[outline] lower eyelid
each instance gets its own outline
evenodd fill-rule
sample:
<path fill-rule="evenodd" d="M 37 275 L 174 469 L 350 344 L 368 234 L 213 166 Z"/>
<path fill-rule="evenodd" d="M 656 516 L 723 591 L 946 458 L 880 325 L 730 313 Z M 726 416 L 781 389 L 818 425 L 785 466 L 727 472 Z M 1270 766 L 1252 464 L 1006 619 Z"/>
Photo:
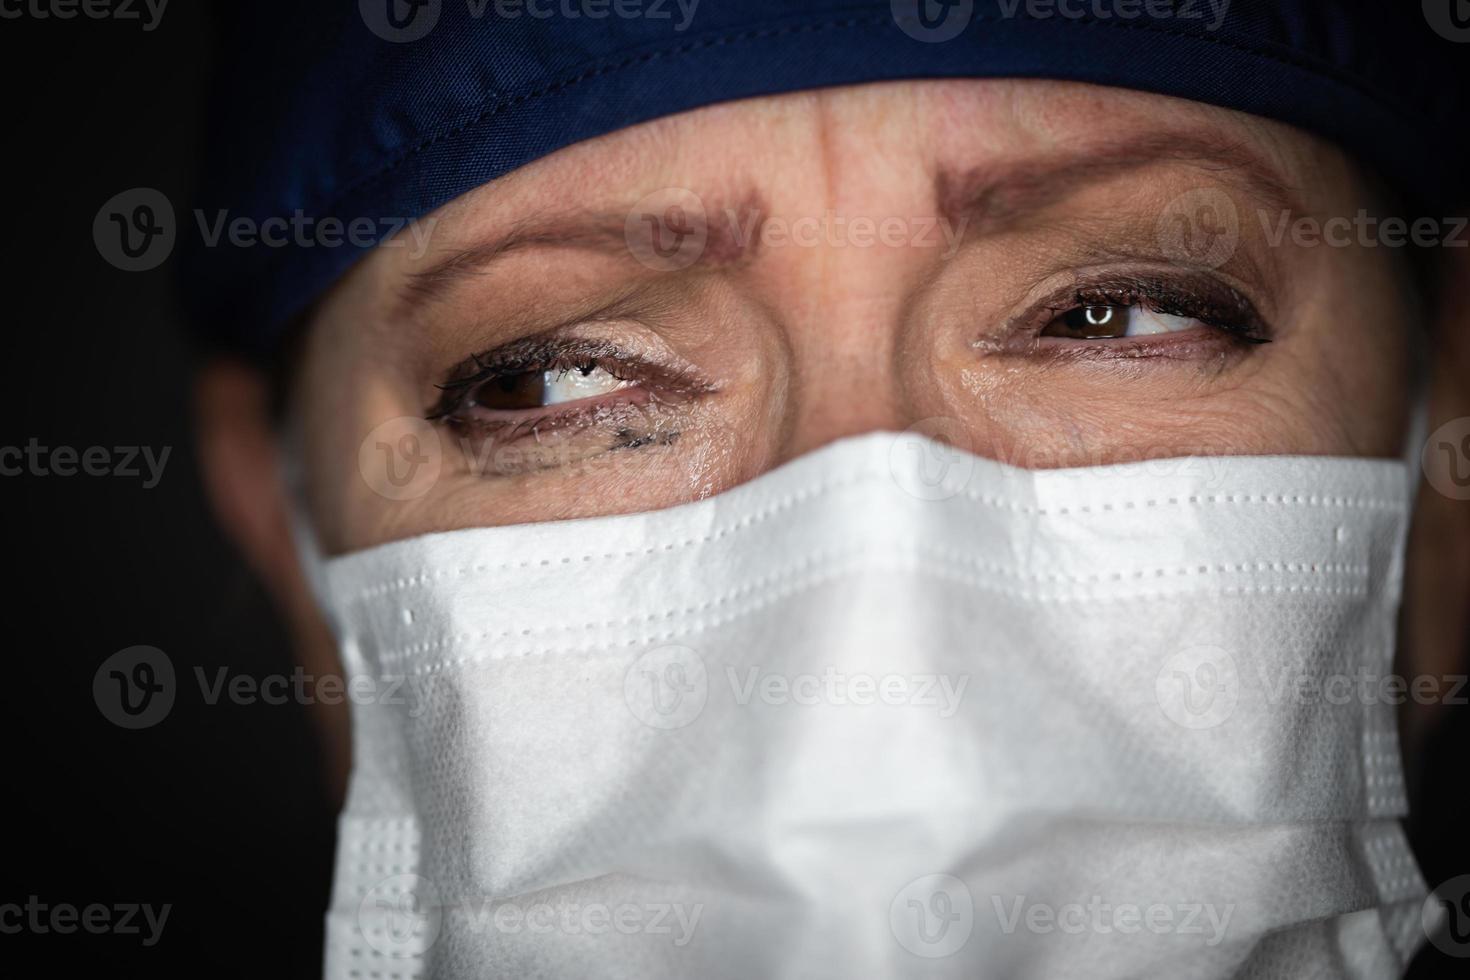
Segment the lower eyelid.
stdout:
<path fill-rule="evenodd" d="M 1056 363 L 1129 361 L 1194 362 L 1223 355 L 1246 356 L 1252 348 L 1223 331 L 1205 324 L 1186 330 L 1159 334 L 1098 340 L 1077 340 L 1059 337 L 1035 337 L 1030 345 L 1024 349 L 1000 352 L 1005 355 Z"/>

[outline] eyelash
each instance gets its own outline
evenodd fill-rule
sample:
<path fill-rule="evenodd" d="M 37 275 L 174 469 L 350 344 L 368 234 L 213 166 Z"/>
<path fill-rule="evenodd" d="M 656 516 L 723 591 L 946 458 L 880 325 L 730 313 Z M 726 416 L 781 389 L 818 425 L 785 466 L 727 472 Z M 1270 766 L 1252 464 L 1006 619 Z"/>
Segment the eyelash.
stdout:
<path fill-rule="evenodd" d="M 482 434 L 494 433 L 508 441 L 528 433 L 581 422 L 597 412 L 615 413 L 617 405 L 607 399 L 613 392 L 537 409 L 486 409 L 504 413 L 505 419 L 466 416 L 477 390 L 488 383 L 534 373 L 600 370 L 630 385 L 617 391 L 637 390 L 646 401 L 659 402 L 662 394 L 697 394 L 713 390 L 684 371 L 665 369 L 628 353 L 609 341 L 542 337 L 524 339 L 472 356 L 452 371 L 448 380 L 436 386 L 442 394 L 426 414 L 426 419 Z M 1018 324 L 1028 347 L 1034 349 L 1041 339 L 1057 339 L 1070 352 L 1145 353 L 1171 341 L 1118 338 L 1087 340 L 1042 337 L 1041 332 L 1054 320 L 1078 308 L 1093 306 L 1131 307 L 1141 305 L 1152 312 L 1195 319 L 1242 347 L 1270 343 L 1270 330 L 1250 301 L 1235 289 L 1213 280 L 1187 284 L 1153 276 L 1120 276 L 1072 286 L 1053 301 L 1040 304 Z M 625 400 L 622 408 L 638 410 Z"/>
<path fill-rule="evenodd" d="M 565 373 L 598 369 L 629 386 L 618 391 L 640 390 L 648 404 L 709 389 L 684 372 L 655 366 L 607 341 L 551 338 L 527 338 L 490 351 L 473 355 L 450 372 L 450 379 L 435 386 L 442 394 L 426 414 L 426 419 L 482 434 L 496 433 L 507 441 L 532 432 L 578 421 L 598 411 L 614 412 L 618 406 L 607 403 L 604 396 L 594 396 L 551 406 L 513 410 L 493 409 L 513 418 L 491 419 L 467 416 L 476 392 L 486 384 L 523 375 L 551 372 Z M 622 407 L 632 409 L 638 407 L 625 402 Z"/>
<path fill-rule="evenodd" d="M 1033 316 L 1022 326 L 1034 327 L 1038 333 L 1054 320 L 1076 309 L 1094 306 L 1132 307 L 1141 306 L 1156 314 L 1171 315 L 1197 320 L 1243 346 L 1271 343 L 1271 330 L 1250 301 L 1234 288 L 1214 280 L 1192 283 L 1180 283 L 1160 277 L 1134 277 L 1124 276 L 1072 286 L 1066 294 L 1066 300 L 1041 304 L 1045 319 L 1038 324 Z M 1066 341 L 1072 345 L 1117 345 L 1130 342 L 1126 337 L 1113 340 L 1088 340 Z"/>

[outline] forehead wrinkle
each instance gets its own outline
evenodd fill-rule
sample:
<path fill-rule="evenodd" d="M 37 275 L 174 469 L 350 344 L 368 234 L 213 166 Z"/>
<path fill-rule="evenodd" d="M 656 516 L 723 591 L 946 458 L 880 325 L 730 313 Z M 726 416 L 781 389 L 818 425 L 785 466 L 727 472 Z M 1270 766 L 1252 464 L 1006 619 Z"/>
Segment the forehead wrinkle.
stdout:
<path fill-rule="evenodd" d="M 626 232 L 629 211 L 583 210 L 566 210 L 522 216 L 500 233 L 454 250 L 426 269 L 410 273 L 398 291 L 404 304 L 439 298 L 465 280 L 480 274 L 500 259 L 515 252 L 551 248 L 567 248 L 632 259 Z M 736 205 L 705 207 L 706 243 L 694 267 L 715 268 L 748 263 L 759 248 L 761 227 L 767 216 L 763 199 L 755 188 L 747 188 L 735 197 Z"/>
<path fill-rule="evenodd" d="M 1160 163 L 1192 166 L 1233 184 L 1275 208 L 1300 213 L 1302 209 L 1296 189 L 1241 142 L 1223 139 L 1218 136 L 1159 132 L 1037 159 L 1014 160 L 959 169 L 941 167 L 935 176 L 935 198 L 940 214 L 954 226 L 965 220 L 972 231 L 980 234 L 1010 226 L 1078 191 Z"/>
<path fill-rule="evenodd" d="M 402 290 L 414 298 L 428 298 L 507 254 L 520 249 L 550 246 L 576 247 L 601 250 L 623 243 L 622 218 L 618 216 L 616 237 L 610 234 L 613 215 L 597 212 L 584 212 L 553 215 L 527 215 L 518 219 L 498 234 L 457 249 L 424 270 L 410 273 Z"/>

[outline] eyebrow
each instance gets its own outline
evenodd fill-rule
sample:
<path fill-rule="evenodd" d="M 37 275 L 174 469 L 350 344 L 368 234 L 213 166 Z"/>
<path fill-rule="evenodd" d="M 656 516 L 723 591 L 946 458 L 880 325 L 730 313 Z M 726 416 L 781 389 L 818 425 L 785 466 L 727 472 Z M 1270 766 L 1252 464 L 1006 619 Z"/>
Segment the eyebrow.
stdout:
<path fill-rule="evenodd" d="M 517 251 L 542 247 L 569 248 L 609 255 L 631 254 L 626 228 L 631 211 L 571 210 L 524 219 L 493 237 L 458 250 L 424 270 L 411 274 L 402 291 L 404 302 L 437 298 L 462 280 L 473 277 L 500 258 Z M 760 225 L 768 212 L 761 196 L 750 188 L 737 197 L 738 205 L 706 208 L 706 240 L 693 265 L 703 267 L 731 265 L 749 260 L 760 237 Z M 732 214 L 755 217 L 751 222 L 716 220 L 716 215 Z"/>
<path fill-rule="evenodd" d="M 940 217 L 970 234 L 983 234 L 1007 227 L 1082 190 L 1161 163 L 1195 166 L 1282 211 L 1301 212 L 1297 191 L 1245 144 L 1206 131 L 1157 133 L 1098 143 L 1052 155 L 956 169 L 940 168 L 933 182 Z M 526 217 L 494 236 L 456 251 L 426 269 L 411 274 L 400 295 L 404 305 L 438 298 L 509 254 L 532 248 L 569 248 L 616 256 L 630 252 L 625 228 L 630 211 L 572 210 Z M 768 213 L 758 192 L 749 187 L 733 198 L 738 205 L 706 208 L 707 241 L 693 267 L 717 267 L 747 263 L 758 249 L 762 222 Z"/>
<path fill-rule="evenodd" d="M 1161 163 L 1193 166 L 1235 186 L 1273 209 L 1300 213 L 1302 209 L 1297 191 L 1243 142 L 1227 140 L 1211 132 L 1172 132 L 1147 134 L 1120 141 L 1102 142 L 1052 156 L 982 165 L 962 170 L 940 169 L 934 180 L 939 213 L 955 227 L 967 227 L 971 233 L 982 234 L 1009 226 L 1049 206 L 1053 206 L 1085 188 Z"/>

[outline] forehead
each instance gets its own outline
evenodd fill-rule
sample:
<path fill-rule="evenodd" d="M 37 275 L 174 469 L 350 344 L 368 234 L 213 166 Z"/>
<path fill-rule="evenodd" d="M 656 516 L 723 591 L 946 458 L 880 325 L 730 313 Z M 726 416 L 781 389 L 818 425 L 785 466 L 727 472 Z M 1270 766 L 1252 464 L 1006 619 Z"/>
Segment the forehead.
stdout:
<path fill-rule="evenodd" d="M 1202 103 L 1118 88 L 1045 80 L 939 80 L 879 83 L 809 91 L 721 104 L 659 119 L 565 148 L 456 199 L 439 210 L 447 218 L 487 209 L 537 208 L 571 198 L 592 199 L 688 175 L 700 175 L 713 185 L 723 178 L 751 177 L 770 183 L 785 176 L 762 168 L 773 159 L 806 169 L 839 169 L 832 155 L 846 153 L 850 165 L 859 153 L 875 168 L 887 161 L 922 158 L 961 169 L 969 162 L 1052 154 L 1102 141 L 1186 136 L 1251 150 L 1269 166 L 1291 174 L 1315 173 L 1342 158 L 1328 143 L 1287 125 Z M 824 153 L 815 159 L 804 155 L 812 147 Z"/>
<path fill-rule="evenodd" d="M 423 248 L 377 248 L 343 283 L 352 289 L 366 282 L 381 305 L 401 300 L 403 281 L 433 279 L 456 264 L 473 265 L 476 250 L 492 253 L 516 239 L 552 234 L 623 244 L 621 222 L 649 192 L 685 187 L 716 210 L 805 213 L 835 206 L 853 213 L 893 206 L 895 198 L 940 214 L 986 195 L 981 221 L 1065 203 L 1068 191 L 1107 178 L 1117 185 L 1147 194 L 1150 167 L 1193 167 L 1209 181 L 1230 184 L 1276 210 L 1317 211 L 1333 196 L 1360 185 L 1354 169 L 1336 147 L 1291 126 L 1212 106 L 1131 90 L 1048 80 L 940 80 L 882 83 L 826 89 L 721 104 L 655 120 L 566 148 L 461 196 L 418 222 L 429 229 Z"/>

